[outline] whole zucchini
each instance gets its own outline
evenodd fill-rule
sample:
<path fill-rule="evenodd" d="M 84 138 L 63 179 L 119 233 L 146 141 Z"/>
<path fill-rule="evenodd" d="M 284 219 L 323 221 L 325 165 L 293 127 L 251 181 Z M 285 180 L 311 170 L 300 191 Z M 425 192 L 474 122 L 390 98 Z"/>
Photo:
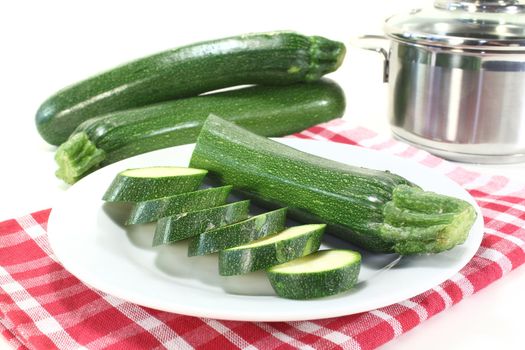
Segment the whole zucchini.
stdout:
<path fill-rule="evenodd" d="M 216 116 L 210 116 L 205 123 L 198 138 L 189 166 L 209 170 L 209 174 L 217 176 L 220 181 L 229 184 L 255 198 L 281 206 L 287 206 L 290 214 L 301 220 L 327 223 L 332 232 L 352 243 L 374 252 L 396 252 L 400 254 L 435 253 L 450 249 L 465 240 L 476 217 L 476 213 L 472 205 L 462 200 L 422 190 L 402 177 L 389 172 L 355 167 L 308 154 L 269 139 L 259 136 Z"/>
<path fill-rule="evenodd" d="M 305 36 L 290 32 L 275 32 L 244 35 L 192 44 L 163 52 L 131 62 L 68 87 L 56 93 L 41 105 L 36 115 L 36 123 L 39 133 L 49 144 L 58 145 L 65 141 L 80 123 L 95 116 L 115 111 L 133 108 L 182 97 L 195 96 L 199 94 L 221 88 L 245 84 L 262 84 L 279 85 L 318 80 L 322 75 L 337 70 L 343 59 L 346 50 L 342 43 L 316 36 Z"/>
<path fill-rule="evenodd" d="M 68 141 L 61 145 L 57 151 L 56 158 L 58 165 L 57 176 L 68 183 L 73 183 L 84 175 L 97 168 L 134 155 L 162 148 L 195 142 L 202 125 L 209 114 L 215 113 L 261 135 L 268 136 L 280 136 L 303 130 L 311 126 L 343 115 L 345 104 L 343 91 L 336 83 L 325 79 L 309 83 L 304 83 L 285 86 L 255 86 L 161 103 L 146 107 L 113 113 L 86 121 L 78 127 Z"/>

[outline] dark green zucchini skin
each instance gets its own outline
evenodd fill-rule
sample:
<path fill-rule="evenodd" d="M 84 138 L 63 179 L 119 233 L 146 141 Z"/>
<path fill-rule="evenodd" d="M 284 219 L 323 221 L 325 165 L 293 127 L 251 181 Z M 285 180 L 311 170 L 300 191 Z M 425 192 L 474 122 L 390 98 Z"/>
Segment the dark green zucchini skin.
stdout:
<path fill-rule="evenodd" d="M 267 268 L 316 252 L 320 247 L 325 227 L 325 225 L 317 225 L 309 231 L 302 235 L 255 247 L 236 247 L 219 251 L 219 274 L 225 276 L 238 275 Z"/>
<path fill-rule="evenodd" d="M 383 205 L 392 199 L 392 192 L 396 185 L 409 183 L 408 181 L 394 174 L 373 170 L 359 168 L 310 155 L 266 138 L 257 136 L 220 118 L 211 116 L 207 121 L 199 137 L 189 166 L 209 170 L 209 175 L 217 175 L 222 182 L 234 185 L 238 189 L 253 197 L 259 197 L 281 206 L 287 206 L 290 214 L 308 222 L 322 222 L 336 226 L 343 238 L 373 251 L 383 252 L 390 250 L 390 245 L 383 242 L 376 231 L 383 218 L 382 213 Z"/>
<path fill-rule="evenodd" d="M 195 236 L 199 234 L 247 219 L 249 212 L 249 200 L 244 200 L 220 206 L 202 210 L 178 214 L 173 216 L 165 217 L 158 220 L 153 240 L 153 246 L 172 243 Z"/>
<path fill-rule="evenodd" d="M 404 255 L 441 252 L 464 242 L 476 217 L 476 213 L 472 205 L 460 199 L 421 190 L 405 178 L 389 172 L 363 168 L 337 162 L 309 154 L 255 134 L 216 116 L 210 116 L 203 127 L 196 144 L 190 163 L 191 167 L 209 170 L 209 174 L 258 200 L 289 208 L 290 215 L 304 222 L 322 222 L 328 224 L 329 231 L 352 243 L 372 252 L 396 252 Z"/>
<path fill-rule="evenodd" d="M 243 35 L 197 43 L 177 48 L 136 60 L 95 76 L 59 91 L 42 104 L 36 114 L 36 126 L 41 135 L 49 144 L 58 145 L 65 141 L 78 125 L 87 119 L 114 111 L 123 110 L 183 97 L 194 96 L 217 89 L 244 84 L 261 84 L 280 85 L 317 80 L 323 75 L 337 69 L 343 60 L 345 48 L 342 43 L 316 36 L 307 36 L 290 32 L 274 32 Z"/>
<path fill-rule="evenodd" d="M 254 86 L 161 103 L 141 108 L 116 112 L 89 120 L 79 125 L 69 140 L 60 146 L 57 152 L 56 159 L 59 168 L 56 175 L 67 182 L 72 183 L 92 170 L 135 155 L 163 148 L 195 142 L 202 125 L 210 113 L 217 114 L 262 136 L 281 136 L 300 131 L 317 124 L 342 116 L 345 109 L 345 98 L 342 89 L 334 82 L 327 79 L 322 79 L 316 82 L 295 84 L 287 86 Z"/>
<path fill-rule="evenodd" d="M 123 171 L 116 175 L 116 176 L 102 197 L 103 200 L 109 202 L 138 202 L 194 191 L 201 185 L 208 171 L 203 171 L 194 174 L 182 176 L 153 177 L 131 177 L 125 175 L 126 171 Z"/>
<path fill-rule="evenodd" d="M 233 186 L 223 186 L 221 187 L 215 187 L 169 196 L 136 203 L 133 206 L 126 224 L 141 224 L 155 221 L 161 218 L 177 214 L 214 207 L 224 204 Z"/>
<path fill-rule="evenodd" d="M 271 267 L 267 271 L 267 275 L 273 288 L 278 296 L 291 299 L 303 300 L 320 298 L 338 294 L 349 290 L 354 287 L 358 280 L 358 276 L 361 268 L 361 255 L 357 252 L 351 252 L 355 254 L 356 258 L 351 260 L 344 266 L 317 272 L 291 273 L 279 273 L 279 265 Z M 325 251 L 319 251 L 309 256 L 313 256 L 327 252 Z"/>
<path fill-rule="evenodd" d="M 188 256 L 195 256 L 213 253 L 225 249 L 248 243 L 257 239 L 282 231 L 284 228 L 286 217 L 286 208 L 282 208 L 251 217 L 243 221 L 209 231 L 203 233 L 190 239 L 188 250 Z"/>

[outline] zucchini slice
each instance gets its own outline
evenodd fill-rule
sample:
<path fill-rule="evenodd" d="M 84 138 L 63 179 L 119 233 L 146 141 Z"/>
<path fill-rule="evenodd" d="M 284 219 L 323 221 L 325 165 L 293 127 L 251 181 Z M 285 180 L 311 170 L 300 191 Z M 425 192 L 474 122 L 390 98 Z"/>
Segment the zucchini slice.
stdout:
<path fill-rule="evenodd" d="M 157 224 L 153 240 L 153 246 L 172 243 L 181 240 L 201 234 L 201 233 L 247 219 L 249 211 L 249 199 L 212 208 L 196 211 L 178 214 L 160 219 Z"/>
<path fill-rule="evenodd" d="M 188 256 L 204 255 L 251 242 L 260 238 L 282 231 L 284 228 L 286 217 L 286 208 L 282 208 L 255 216 L 243 221 L 209 231 L 203 233 L 192 238 L 189 243 L 188 252 Z"/>
<path fill-rule="evenodd" d="M 355 251 L 339 249 L 332 250 L 324 250 L 278 265 L 272 267 L 267 270 L 267 274 L 271 284 L 278 296 L 291 299 L 308 299 L 319 298 L 334 295 L 349 290 L 356 284 L 360 270 L 361 260 L 361 254 Z"/>
<path fill-rule="evenodd" d="M 222 186 L 220 187 L 204 189 L 146 201 L 136 203 L 132 209 L 126 224 L 135 224 L 146 223 L 158 220 L 160 218 L 182 213 L 194 211 L 217 206 L 224 204 L 233 186 Z"/>
<path fill-rule="evenodd" d="M 251 243 L 223 250 L 219 252 L 219 273 L 225 276 L 242 274 L 266 268 L 286 262 L 312 253 L 319 249 L 326 224 L 308 224 L 289 228 L 279 233 L 269 236 L 264 237 Z"/>
<path fill-rule="evenodd" d="M 129 169 L 119 172 L 103 196 L 103 200 L 110 202 L 139 202 L 187 192 L 195 191 L 201 184 L 208 171 L 206 170 L 191 168 L 171 166 L 159 166 L 151 167 Z"/>

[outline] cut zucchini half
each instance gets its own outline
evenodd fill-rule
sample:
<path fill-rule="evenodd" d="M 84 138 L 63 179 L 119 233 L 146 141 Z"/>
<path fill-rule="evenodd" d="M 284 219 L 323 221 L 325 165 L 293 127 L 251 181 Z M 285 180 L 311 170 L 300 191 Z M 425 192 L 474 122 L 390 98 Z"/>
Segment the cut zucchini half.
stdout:
<path fill-rule="evenodd" d="M 160 218 L 182 213 L 194 211 L 218 206 L 224 204 L 232 188 L 230 185 L 213 188 L 209 188 L 175 195 L 136 203 L 132 209 L 126 224 L 138 224 L 156 221 Z"/>
<path fill-rule="evenodd" d="M 290 215 L 300 221 L 326 223 L 333 233 L 344 240 L 372 252 L 393 253 L 404 255 L 435 253 L 446 251 L 465 241 L 476 218 L 476 211 L 470 203 L 460 199 L 422 190 L 408 180 L 390 172 L 353 166 L 312 155 L 255 134 L 211 114 L 203 125 L 191 158 L 190 166 L 209 170 L 210 174 L 224 183 L 234 185 L 237 190 L 265 204 L 289 207 Z"/>
<path fill-rule="evenodd" d="M 191 168 L 171 166 L 156 166 L 151 167 L 128 169 L 121 172 L 117 175 L 103 196 L 103 200 L 110 202 L 140 202 L 187 192 L 195 191 L 201 184 L 208 171 L 206 170 Z"/>
<path fill-rule="evenodd" d="M 286 219 L 286 208 L 282 208 L 276 210 L 261 214 L 240 222 L 205 232 L 192 238 L 189 243 L 188 252 L 188 256 L 204 255 L 251 242 L 260 238 L 282 231 L 284 227 Z"/>
<path fill-rule="evenodd" d="M 308 224 L 289 228 L 279 233 L 269 236 L 264 237 L 253 242 L 243 245 L 227 249 L 219 252 L 219 273 L 224 276 L 237 275 L 268 268 L 312 253 L 318 250 L 320 246 L 326 224 Z"/>
<path fill-rule="evenodd" d="M 309 299 L 325 297 L 337 294 L 351 289 L 356 284 L 360 270 L 361 260 L 361 254 L 355 251 L 339 249 L 332 250 L 324 250 L 278 265 L 272 267 L 267 270 L 267 274 L 271 284 L 278 296 L 291 299 Z"/>
<path fill-rule="evenodd" d="M 208 231 L 234 223 L 247 219 L 249 211 L 249 199 L 212 208 L 179 214 L 159 219 L 156 228 L 153 240 L 153 246 L 172 243 L 178 241 L 195 236 L 204 232 Z"/>

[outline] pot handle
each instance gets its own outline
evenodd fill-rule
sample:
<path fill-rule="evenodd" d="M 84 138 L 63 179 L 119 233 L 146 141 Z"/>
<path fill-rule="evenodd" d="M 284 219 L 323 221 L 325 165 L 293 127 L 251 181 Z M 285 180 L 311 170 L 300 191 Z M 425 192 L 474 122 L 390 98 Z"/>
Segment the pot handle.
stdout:
<path fill-rule="evenodd" d="M 383 82 L 388 82 L 389 78 L 389 40 L 387 37 L 380 35 L 365 35 L 352 39 L 350 42 L 351 45 L 359 48 L 376 52 L 382 54 L 384 59 L 383 76 Z"/>

